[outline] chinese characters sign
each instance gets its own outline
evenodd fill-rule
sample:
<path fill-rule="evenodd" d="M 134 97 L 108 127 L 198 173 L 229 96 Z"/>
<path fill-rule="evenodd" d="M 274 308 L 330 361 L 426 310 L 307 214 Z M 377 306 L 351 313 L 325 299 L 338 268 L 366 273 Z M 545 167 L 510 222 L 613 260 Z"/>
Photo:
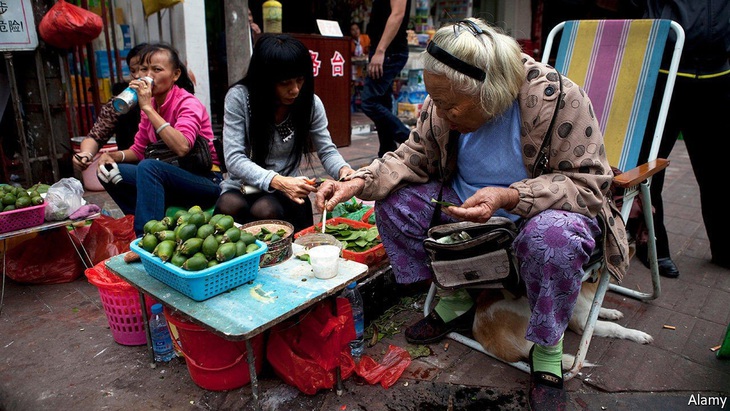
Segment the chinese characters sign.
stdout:
<path fill-rule="evenodd" d="M 331 74 L 332 77 L 340 77 L 344 75 L 344 68 L 345 60 L 343 56 L 339 51 L 335 50 L 332 57 L 330 61 L 332 73 Z M 313 76 L 318 78 L 322 62 L 319 56 L 319 52 L 309 50 L 310 56 L 312 60 L 313 66 Z"/>
<path fill-rule="evenodd" d="M 38 43 L 35 24 L 31 4 L 31 0 L 0 0 L 0 51 L 25 50 L 33 50 L 37 47 Z"/>

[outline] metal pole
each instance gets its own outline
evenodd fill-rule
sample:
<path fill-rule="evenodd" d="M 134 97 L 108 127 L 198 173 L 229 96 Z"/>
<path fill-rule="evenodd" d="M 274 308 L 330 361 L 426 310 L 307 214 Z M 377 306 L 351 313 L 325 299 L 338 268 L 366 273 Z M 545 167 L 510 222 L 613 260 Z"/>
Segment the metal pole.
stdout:
<path fill-rule="evenodd" d="M 8 79 L 11 89 L 11 94 L 20 144 L 21 148 L 21 153 L 23 160 L 23 165 L 25 180 L 28 183 L 32 182 L 29 157 L 25 131 L 22 117 L 19 92 L 18 92 L 12 54 L 13 53 L 5 51 L 4 54 L 8 75 Z"/>
<path fill-rule="evenodd" d="M 62 75 L 65 79 L 64 83 L 66 91 L 66 100 L 68 107 L 70 120 L 72 131 L 74 136 L 78 136 L 79 132 L 77 120 L 77 111 L 74 105 L 73 93 L 71 83 L 72 79 L 71 78 L 68 60 L 68 55 L 59 54 L 59 61 Z"/>
<path fill-rule="evenodd" d="M 109 10 L 110 19 L 114 28 L 114 34 L 112 37 L 112 41 L 114 52 L 114 59 L 116 70 L 116 74 L 117 82 L 122 82 L 123 80 L 122 68 L 120 60 L 119 49 L 118 45 L 116 41 L 116 32 L 115 9 L 115 3 L 111 0 Z"/>
<path fill-rule="evenodd" d="M 41 57 L 39 48 L 35 50 L 36 71 L 44 118 L 48 132 L 49 132 L 48 141 L 49 154 L 54 181 L 61 180 L 58 164 L 58 159 L 56 147 L 56 134 L 51 119 L 50 108 L 47 90 L 47 85 L 45 79 L 45 73 L 44 64 Z"/>

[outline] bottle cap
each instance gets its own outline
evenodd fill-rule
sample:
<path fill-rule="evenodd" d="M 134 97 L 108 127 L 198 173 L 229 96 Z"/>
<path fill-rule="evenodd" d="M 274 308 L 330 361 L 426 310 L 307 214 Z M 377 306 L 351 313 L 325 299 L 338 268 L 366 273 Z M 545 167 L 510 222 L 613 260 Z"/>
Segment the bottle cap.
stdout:
<path fill-rule="evenodd" d="M 357 284 L 357 282 L 353 282 L 349 284 L 348 284 L 347 288 L 349 289 L 353 289 L 356 288 Z"/>
<path fill-rule="evenodd" d="M 152 304 L 151 310 L 152 314 L 156 314 L 164 312 L 163 311 L 163 307 L 161 303 L 157 303 L 153 305 Z"/>

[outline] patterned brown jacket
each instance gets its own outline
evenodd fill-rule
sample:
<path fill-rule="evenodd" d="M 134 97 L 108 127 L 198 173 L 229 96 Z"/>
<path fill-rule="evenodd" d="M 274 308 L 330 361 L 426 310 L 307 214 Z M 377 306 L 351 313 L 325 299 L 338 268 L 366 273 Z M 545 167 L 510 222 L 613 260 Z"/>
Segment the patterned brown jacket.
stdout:
<path fill-rule="evenodd" d="M 510 187 L 519 190 L 520 201 L 514 209 L 506 211 L 528 219 L 547 209 L 561 209 L 579 213 L 590 217 L 599 217 L 604 233 L 603 244 L 608 270 L 620 282 L 627 270 L 629 261 L 627 236 L 624 222 L 612 201 L 610 190 L 613 173 L 606 156 L 603 138 L 589 98 L 581 88 L 566 77 L 559 76 L 555 69 L 524 54 L 525 81 L 518 96 L 522 122 L 521 133 L 523 160 L 530 178 L 515 182 Z M 438 116 L 431 100 L 427 98 L 423 105 L 417 123 L 408 140 L 395 151 L 388 153 L 349 177 L 363 177 L 366 183 L 360 198 L 370 200 L 384 199 L 389 193 L 406 184 L 424 183 L 432 179 L 448 181 L 456 170 L 456 153 L 449 152 L 447 145 L 450 136 L 448 124 Z M 555 112 L 555 118 L 543 173 L 535 165 Z"/>

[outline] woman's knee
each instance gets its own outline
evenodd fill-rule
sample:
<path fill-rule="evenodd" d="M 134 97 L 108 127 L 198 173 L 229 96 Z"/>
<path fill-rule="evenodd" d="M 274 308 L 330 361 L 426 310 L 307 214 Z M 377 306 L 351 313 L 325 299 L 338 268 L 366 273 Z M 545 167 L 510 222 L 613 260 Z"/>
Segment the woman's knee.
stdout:
<path fill-rule="evenodd" d="M 595 246 L 595 236 L 601 233 L 595 220 L 580 214 L 559 210 L 547 210 L 524 222 L 513 244 L 517 259 L 534 258 L 536 254 L 543 255 L 557 252 L 574 254 L 580 260 L 587 260 Z"/>

